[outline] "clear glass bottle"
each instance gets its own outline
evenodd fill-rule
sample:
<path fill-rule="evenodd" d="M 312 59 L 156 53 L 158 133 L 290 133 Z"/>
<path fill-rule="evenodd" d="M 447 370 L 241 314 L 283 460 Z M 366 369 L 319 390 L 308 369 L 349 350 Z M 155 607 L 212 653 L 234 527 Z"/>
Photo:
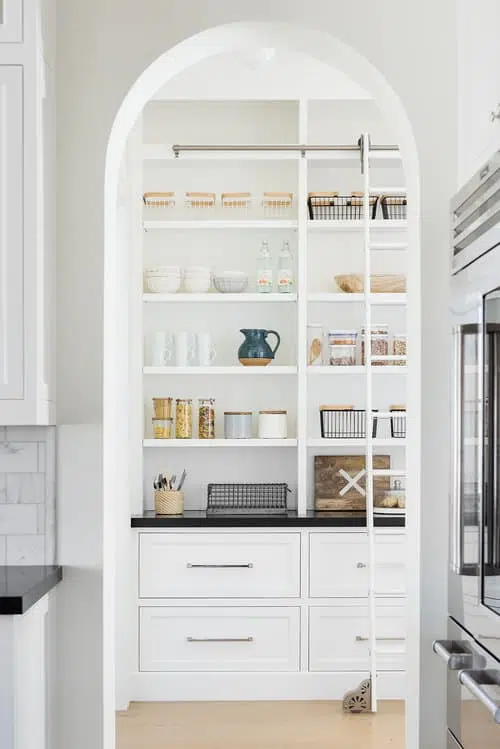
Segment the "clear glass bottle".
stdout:
<path fill-rule="evenodd" d="M 176 399 L 176 439 L 192 439 L 192 399 Z"/>
<path fill-rule="evenodd" d="M 198 433 L 199 439 L 215 439 L 215 398 L 199 398 L 199 431 Z"/>
<path fill-rule="evenodd" d="M 257 267 L 257 291 L 263 293 L 269 293 L 273 291 L 273 266 L 272 255 L 269 249 L 268 243 L 265 239 L 261 244 L 259 252 Z"/>
<path fill-rule="evenodd" d="M 289 242 L 285 240 L 280 251 L 278 263 L 278 291 L 281 293 L 291 293 L 293 289 L 293 257 L 290 249 Z"/>

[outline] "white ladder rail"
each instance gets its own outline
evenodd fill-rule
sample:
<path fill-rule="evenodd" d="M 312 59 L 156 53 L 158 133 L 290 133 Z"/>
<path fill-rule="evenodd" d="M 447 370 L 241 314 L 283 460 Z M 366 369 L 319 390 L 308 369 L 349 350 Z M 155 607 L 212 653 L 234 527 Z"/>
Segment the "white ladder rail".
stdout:
<path fill-rule="evenodd" d="M 297 388 L 296 397 L 297 409 L 297 507 L 299 515 L 306 514 L 308 497 L 307 484 L 308 464 L 307 466 L 308 450 L 307 438 L 308 434 L 308 417 L 307 398 L 308 376 L 307 364 L 308 272 L 308 221 L 307 204 L 308 182 L 308 166 L 307 159 L 303 157 L 298 160 L 298 191 L 296 289 L 298 294 L 297 299 Z M 300 99 L 299 104 L 299 138 L 305 142 L 307 138 L 308 116 L 308 100 Z"/>
<path fill-rule="evenodd" d="M 371 255 L 370 212 L 369 135 L 363 132 L 362 139 L 363 199 L 364 233 L 364 253 L 365 257 L 364 278 L 365 337 L 366 365 L 366 434 L 365 455 L 366 477 L 366 517 L 367 521 L 369 589 L 368 594 L 371 695 L 371 712 L 377 712 L 377 660 L 376 635 L 375 580 L 375 539 L 373 505 L 373 406 L 371 340 L 372 310 L 370 288 L 371 290 Z"/>

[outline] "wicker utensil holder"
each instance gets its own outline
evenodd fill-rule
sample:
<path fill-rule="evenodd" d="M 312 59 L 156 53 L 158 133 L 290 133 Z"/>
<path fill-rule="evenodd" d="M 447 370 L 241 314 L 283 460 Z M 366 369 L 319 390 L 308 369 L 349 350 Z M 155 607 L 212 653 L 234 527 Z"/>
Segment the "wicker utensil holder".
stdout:
<path fill-rule="evenodd" d="M 182 515 L 184 510 L 184 492 L 171 490 L 156 490 L 154 495 L 155 503 L 155 513 L 161 515 Z"/>

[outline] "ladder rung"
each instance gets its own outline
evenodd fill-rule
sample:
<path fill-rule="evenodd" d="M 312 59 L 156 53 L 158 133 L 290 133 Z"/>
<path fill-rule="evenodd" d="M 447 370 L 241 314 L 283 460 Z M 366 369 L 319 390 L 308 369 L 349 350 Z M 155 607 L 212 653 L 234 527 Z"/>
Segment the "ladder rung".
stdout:
<path fill-rule="evenodd" d="M 398 477 L 403 477 L 407 476 L 407 471 L 403 469 L 402 470 L 390 469 L 372 469 L 371 472 L 373 476 Z M 370 473 L 370 469 L 367 469 L 367 472 Z"/>
<path fill-rule="evenodd" d="M 375 243 L 371 243 L 368 248 L 373 251 L 402 251 L 407 250 L 408 244 L 404 242 L 398 243 L 380 242 Z"/>
<path fill-rule="evenodd" d="M 374 187 L 370 188 L 370 194 L 377 194 L 389 196 L 392 195 L 406 195 L 407 191 L 406 187 L 393 187 L 387 186 L 389 187 Z"/>
<path fill-rule="evenodd" d="M 398 354 L 386 354 L 378 356 L 370 356 L 370 362 L 379 361 L 408 361 L 408 357 L 404 355 Z"/>

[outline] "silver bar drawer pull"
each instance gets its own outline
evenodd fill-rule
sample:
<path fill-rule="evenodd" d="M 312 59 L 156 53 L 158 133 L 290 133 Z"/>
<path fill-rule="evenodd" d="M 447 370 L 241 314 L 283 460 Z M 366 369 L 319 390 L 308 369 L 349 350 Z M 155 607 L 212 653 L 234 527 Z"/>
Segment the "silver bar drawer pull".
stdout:
<path fill-rule="evenodd" d="M 467 642 L 448 640 L 436 640 L 433 644 L 433 651 L 446 663 L 448 670 L 457 671 L 464 669 L 471 668 L 474 664 L 474 655 L 467 647 Z"/>
<path fill-rule="evenodd" d="M 207 569 L 249 569 L 253 568 L 253 563 L 249 562 L 250 563 L 221 564 L 212 563 L 201 564 L 187 562 L 186 566 L 190 569 L 202 568 Z"/>
<path fill-rule="evenodd" d="M 186 640 L 191 643 L 204 642 L 213 643 L 217 642 L 232 643 L 248 643 L 253 642 L 254 638 L 252 636 L 239 638 L 229 638 L 223 637 L 219 638 L 211 637 L 203 637 L 199 638 L 187 636 Z"/>
<path fill-rule="evenodd" d="M 500 687 L 500 670 L 464 670 L 459 673 L 458 678 L 459 682 L 479 701 L 487 708 L 496 723 L 500 723 L 500 704 L 493 699 L 493 697 L 482 687 Z"/>
<path fill-rule="evenodd" d="M 362 562 L 357 562 L 356 567 L 359 569 L 363 569 L 367 567 L 367 564 Z"/>
<path fill-rule="evenodd" d="M 405 641 L 406 637 L 375 637 L 375 641 L 387 641 L 392 642 L 401 641 Z M 369 642 L 371 638 L 358 635 L 356 635 L 355 640 L 357 642 Z"/>

